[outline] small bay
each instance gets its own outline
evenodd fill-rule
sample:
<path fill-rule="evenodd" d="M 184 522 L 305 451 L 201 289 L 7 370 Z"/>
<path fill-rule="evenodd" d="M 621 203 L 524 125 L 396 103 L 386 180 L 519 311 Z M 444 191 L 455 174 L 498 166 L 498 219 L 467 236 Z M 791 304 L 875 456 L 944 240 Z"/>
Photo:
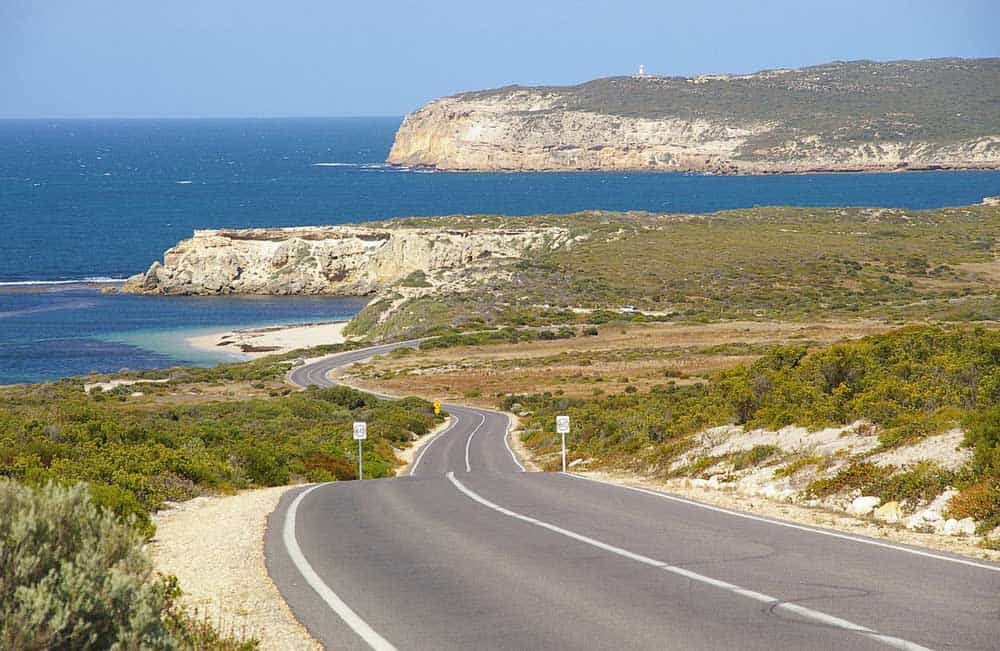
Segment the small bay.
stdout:
<path fill-rule="evenodd" d="M 120 279 L 140 271 L 195 229 L 337 224 L 395 217 L 480 213 L 505 214 L 566 213 L 589 209 L 700 212 L 765 205 L 829 206 L 856 205 L 921 209 L 980 202 L 984 196 L 1000 195 L 1000 171 L 936 171 L 889 174 L 826 174 L 744 177 L 649 173 L 562 173 L 472 174 L 400 169 L 383 165 L 400 118 L 344 118 L 336 119 L 213 120 L 0 120 L 0 383 L 50 379 L 92 371 L 161 367 L 181 363 L 213 363 L 227 356 L 198 353 L 182 345 L 186 335 L 212 329 L 347 319 L 363 306 L 364 299 L 286 297 L 246 298 L 139 297 L 102 294 L 97 287 L 47 283 L 99 279 Z"/>

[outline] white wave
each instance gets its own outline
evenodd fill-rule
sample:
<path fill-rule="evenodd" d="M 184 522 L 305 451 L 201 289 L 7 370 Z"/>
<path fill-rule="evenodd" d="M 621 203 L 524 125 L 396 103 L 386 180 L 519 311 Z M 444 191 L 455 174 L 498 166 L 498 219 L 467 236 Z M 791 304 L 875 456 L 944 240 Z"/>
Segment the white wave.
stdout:
<path fill-rule="evenodd" d="M 20 281 L 0 281 L 0 287 L 35 286 L 60 285 L 81 284 L 100 284 L 121 283 L 128 279 L 122 278 L 100 277 L 84 277 L 86 278 L 61 280 L 42 280 Z"/>
<path fill-rule="evenodd" d="M 179 180 L 174 182 L 177 184 L 191 184 L 194 182 L 190 180 Z"/>
<path fill-rule="evenodd" d="M 328 167 L 358 167 L 364 165 L 357 163 L 331 162 L 317 162 L 312 164 L 313 166 Z"/>

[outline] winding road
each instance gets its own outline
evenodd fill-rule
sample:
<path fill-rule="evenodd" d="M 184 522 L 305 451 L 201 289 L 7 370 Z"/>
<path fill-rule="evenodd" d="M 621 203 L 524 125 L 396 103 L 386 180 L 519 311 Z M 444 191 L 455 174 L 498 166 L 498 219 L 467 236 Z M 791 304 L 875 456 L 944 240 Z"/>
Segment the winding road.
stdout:
<path fill-rule="evenodd" d="M 422 448 L 408 477 L 323 484 L 290 491 L 270 518 L 265 543 L 268 571 L 300 622 L 329 649 L 922 649 L 1000 649 L 1000 565 L 724 510 L 653 491 L 622 487 L 561 473 L 526 473 L 508 445 L 509 423 L 504 413 L 447 404 L 454 422 Z M 331 385 L 330 370 L 416 342 L 410 341 L 334 355 L 295 369 L 288 378 L 298 385 Z"/>

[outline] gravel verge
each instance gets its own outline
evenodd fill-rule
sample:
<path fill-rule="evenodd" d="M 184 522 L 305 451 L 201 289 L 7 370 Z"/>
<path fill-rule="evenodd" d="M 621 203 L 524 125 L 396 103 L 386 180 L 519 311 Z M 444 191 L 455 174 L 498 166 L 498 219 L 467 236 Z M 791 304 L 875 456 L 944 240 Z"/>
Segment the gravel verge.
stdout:
<path fill-rule="evenodd" d="M 196 498 L 155 514 L 156 535 L 147 547 L 157 571 L 177 576 L 184 594 L 180 601 L 199 617 L 212 622 L 219 630 L 258 639 L 262 649 L 269 651 L 323 649 L 295 618 L 267 574 L 263 550 L 263 543 L 267 517 L 277 506 L 282 495 L 295 485 L 244 491 L 232 496 Z"/>
<path fill-rule="evenodd" d="M 596 471 L 575 472 L 575 474 L 625 486 L 632 486 L 656 490 L 695 501 L 746 513 L 854 534 L 898 543 L 943 551 L 974 558 L 1000 562 L 1000 551 L 986 549 L 977 545 L 971 538 L 919 532 L 907 529 L 901 526 L 790 503 L 777 501 L 758 496 L 750 496 L 727 490 L 709 490 L 691 485 L 690 480 L 678 479 L 659 481 L 626 474 Z"/>

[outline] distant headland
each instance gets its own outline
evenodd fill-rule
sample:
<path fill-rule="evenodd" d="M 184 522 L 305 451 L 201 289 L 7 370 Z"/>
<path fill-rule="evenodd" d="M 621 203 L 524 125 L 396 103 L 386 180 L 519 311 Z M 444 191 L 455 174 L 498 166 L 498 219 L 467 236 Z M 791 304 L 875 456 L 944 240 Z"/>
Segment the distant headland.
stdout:
<path fill-rule="evenodd" d="M 647 170 L 740 174 L 1000 168 L 1000 58 L 978 59 L 951 58 L 916 61 L 868 61 L 836 62 L 807 68 L 771 70 L 745 75 L 706 75 L 695 77 L 659 77 L 640 69 L 639 74 L 599 79 L 574 86 L 550 87 L 514 86 L 459 94 L 435 100 L 404 118 L 387 161 L 392 164 L 467 171 Z"/>

